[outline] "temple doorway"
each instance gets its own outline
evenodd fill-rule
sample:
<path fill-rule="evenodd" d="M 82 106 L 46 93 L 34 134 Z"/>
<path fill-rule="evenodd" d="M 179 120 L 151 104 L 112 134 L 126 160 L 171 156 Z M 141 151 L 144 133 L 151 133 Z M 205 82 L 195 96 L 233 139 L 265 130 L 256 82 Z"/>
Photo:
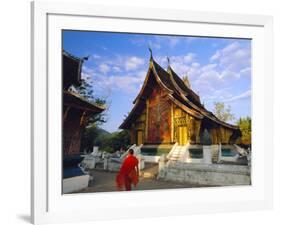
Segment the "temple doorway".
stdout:
<path fill-rule="evenodd" d="M 186 145 L 187 143 L 187 127 L 185 126 L 179 126 L 178 129 L 178 134 L 179 136 L 178 141 L 179 145 Z"/>

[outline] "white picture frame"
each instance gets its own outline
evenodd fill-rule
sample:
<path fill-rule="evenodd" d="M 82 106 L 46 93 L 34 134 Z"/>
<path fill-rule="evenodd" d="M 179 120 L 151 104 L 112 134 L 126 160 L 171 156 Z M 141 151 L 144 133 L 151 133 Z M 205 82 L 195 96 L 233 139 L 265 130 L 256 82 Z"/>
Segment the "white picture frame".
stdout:
<path fill-rule="evenodd" d="M 191 213 L 222 212 L 272 208 L 273 196 L 273 76 L 272 16 L 265 16 L 202 12 L 192 12 L 181 10 L 157 10 L 149 8 L 119 7 L 111 7 L 81 3 L 51 2 L 37 1 L 32 3 L 32 131 L 32 195 L 31 202 L 32 220 L 33 224 L 113 219 L 178 215 L 185 215 Z M 155 191 L 100 193 L 68 195 L 61 195 L 61 154 L 57 152 L 61 146 L 59 137 L 61 137 L 60 119 L 61 115 L 58 105 L 62 104 L 57 96 L 61 91 L 61 76 L 57 76 L 61 71 L 60 59 L 61 53 L 61 29 L 97 30 L 151 33 L 182 34 L 205 36 L 237 37 L 252 38 L 253 42 L 252 60 L 253 78 L 252 85 L 253 149 L 252 186 L 167 190 Z M 126 212 L 130 209 L 130 213 Z"/>

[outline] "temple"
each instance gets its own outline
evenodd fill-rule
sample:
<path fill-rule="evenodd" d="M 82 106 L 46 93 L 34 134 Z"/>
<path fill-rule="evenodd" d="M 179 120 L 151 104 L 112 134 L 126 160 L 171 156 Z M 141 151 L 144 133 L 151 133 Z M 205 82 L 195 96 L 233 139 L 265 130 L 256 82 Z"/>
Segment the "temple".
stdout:
<path fill-rule="evenodd" d="M 203 133 L 207 131 L 210 137 L 212 145 L 221 144 L 235 144 L 241 133 L 238 126 L 229 124 L 220 120 L 211 112 L 207 110 L 201 102 L 199 97 L 191 88 L 187 76 L 182 80 L 170 66 L 165 70 L 156 62 L 151 55 L 148 71 L 141 89 L 134 101 L 134 105 L 131 111 L 120 126 L 120 129 L 125 129 L 130 130 L 131 144 L 142 145 L 158 145 L 162 144 L 171 145 L 175 143 L 181 146 L 189 144 L 192 145 L 203 145 Z"/>
<path fill-rule="evenodd" d="M 83 130 L 87 123 L 90 116 L 104 111 L 104 107 L 88 101 L 78 94 L 74 92 L 69 90 L 70 86 L 73 85 L 80 86 L 82 81 L 81 78 L 81 70 L 83 62 L 86 58 L 78 58 L 70 54 L 63 50 L 62 58 L 63 56 L 63 119 L 63 152 L 64 156 L 79 155 L 80 153 L 81 137 Z"/>

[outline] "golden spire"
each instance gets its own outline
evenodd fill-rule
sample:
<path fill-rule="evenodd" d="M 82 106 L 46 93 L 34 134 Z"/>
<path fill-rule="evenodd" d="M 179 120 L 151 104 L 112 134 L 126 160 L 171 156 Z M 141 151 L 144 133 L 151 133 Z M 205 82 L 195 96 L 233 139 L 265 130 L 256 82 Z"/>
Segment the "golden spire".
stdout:
<path fill-rule="evenodd" d="M 184 83 L 188 88 L 191 88 L 190 81 L 189 83 L 188 75 L 185 75 L 185 77 L 184 75 L 182 79 Z"/>

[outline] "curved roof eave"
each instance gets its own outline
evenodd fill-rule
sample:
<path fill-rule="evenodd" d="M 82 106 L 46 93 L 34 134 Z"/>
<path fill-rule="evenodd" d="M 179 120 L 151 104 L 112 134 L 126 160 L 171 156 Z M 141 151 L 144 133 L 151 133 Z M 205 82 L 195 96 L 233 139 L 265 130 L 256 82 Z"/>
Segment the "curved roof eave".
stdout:
<path fill-rule="evenodd" d="M 106 106 L 102 106 L 94 103 L 92 103 L 86 100 L 86 99 L 79 95 L 75 93 L 68 91 L 63 91 L 63 94 L 73 100 L 77 101 L 77 104 L 80 103 L 85 105 L 85 109 L 99 113 L 105 110 L 106 108 Z M 70 104 L 66 101 L 64 101 L 64 104 L 66 105 Z M 84 107 L 80 107 L 81 109 Z"/>
<path fill-rule="evenodd" d="M 181 97 L 184 98 L 185 101 L 197 111 L 198 111 L 204 116 L 205 116 L 211 120 L 222 125 L 223 126 L 225 126 L 232 129 L 239 129 L 239 127 L 234 125 L 229 124 L 220 120 L 213 115 L 209 115 L 212 113 L 208 111 L 204 108 L 200 108 L 193 103 L 189 100 L 182 94 Z"/>
<path fill-rule="evenodd" d="M 159 85 L 166 89 L 169 93 L 173 93 L 173 91 L 166 86 L 161 80 L 158 74 L 157 73 L 157 72 L 154 65 L 154 61 L 152 58 L 150 61 L 149 68 L 146 75 L 144 82 L 140 91 L 136 98 L 134 99 L 133 103 L 135 104 L 140 97 L 143 93 L 147 84 L 149 77 L 149 76 L 151 72 L 152 71 L 155 77 L 155 78 Z"/>

